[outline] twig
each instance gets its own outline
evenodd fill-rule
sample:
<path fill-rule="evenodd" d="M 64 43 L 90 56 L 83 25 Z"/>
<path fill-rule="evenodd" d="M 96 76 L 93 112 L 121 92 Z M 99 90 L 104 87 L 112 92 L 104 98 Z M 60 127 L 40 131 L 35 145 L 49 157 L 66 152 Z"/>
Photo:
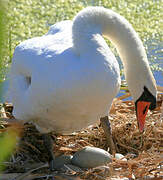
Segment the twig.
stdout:
<path fill-rule="evenodd" d="M 45 167 L 49 167 L 49 164 L 48 163 L 44 164 L 40 163 L 40 166 L 37 167 L 32 169 L 27 172 L 22 174 L 19 176 L 18 176 L 11 180 L 24 180 L 24 178 L 34 171 Z"/>
<path fill-rule="evenodd" d="M 162 86 L 158 86 L 157 84 L 157 91 L 163 92 L 163 87 Z"/>

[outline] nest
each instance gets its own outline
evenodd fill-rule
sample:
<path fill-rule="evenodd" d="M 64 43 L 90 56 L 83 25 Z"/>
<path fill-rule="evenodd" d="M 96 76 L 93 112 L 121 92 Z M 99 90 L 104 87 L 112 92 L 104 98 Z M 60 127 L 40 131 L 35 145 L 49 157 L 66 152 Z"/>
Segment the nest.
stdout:
<path fill-rule="evenodd" d="M 1 135 L 12 127 L 14 130 L 19 131 L 20 136 L 19 145 L 17 145 L 13 154 L 7 161 L 3 163 L 6 166 L 1 179 L 6 180 L 12 179 L 19 180 L 23 179 L 26 180 L 41 180 L 45 179 L 70 180 L 88 179 L 89 180 L 93 179 L 97 180 L 118 179 L 126 177 L 130 179 L 152 179 L 158 180 L 163 178 L 163 102 L 163 94 L 158 94 L 158 107 L 153 111 L 149 112 L 146 118 L 146 128 L 144 133 L 140 134 L 138 130 L 133 101 L 124 101 L 116 98 L 113 102 L 109 118 L 111 122 L 113 140 L 116 147 L 116 151 L 124 155 L 127 160 L 125 162 L 123 159 L 117 160 L 114 157 L 112 163 L 95 168 L 85 169 L 70 167 L 68 167 L 63 170 L 52 173 L 49 170 L 47 160 L 48 162 L 48 156 L 45 148 L 43 144 L 43 139 L 42 134 L 40 134 L 32 124 L 27 124 L 21 125 L 16 123 L 12 116 L 12 104 L 3 104 L 1 109 L 0 134 Z M 106 139 L 102 127 L 98 124 L 89 127 L 83 131 L 64 136 L 53 133 L 51 135 L 54 140 L 54 145 L 55 155 L 58 156 L 63 154 L 67 155 L 71 155 L 86 146 L 91 146 L 106 149 Z"/>

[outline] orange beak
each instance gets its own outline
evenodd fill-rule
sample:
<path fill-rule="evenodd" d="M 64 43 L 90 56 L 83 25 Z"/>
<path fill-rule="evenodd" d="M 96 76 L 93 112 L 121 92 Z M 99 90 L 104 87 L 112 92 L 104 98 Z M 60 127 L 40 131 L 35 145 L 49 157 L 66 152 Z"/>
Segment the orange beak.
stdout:
<path fill-rule="evenodd" d="M 149 107 L 151 103 L 150 102 L 142 101 L 138 101 L 137 103 L 136 112 L 138 124 L 139 130 L 141 132 L 145 131 L 144 130 L 145 122 L 145 118 L 147 114 Z"/>

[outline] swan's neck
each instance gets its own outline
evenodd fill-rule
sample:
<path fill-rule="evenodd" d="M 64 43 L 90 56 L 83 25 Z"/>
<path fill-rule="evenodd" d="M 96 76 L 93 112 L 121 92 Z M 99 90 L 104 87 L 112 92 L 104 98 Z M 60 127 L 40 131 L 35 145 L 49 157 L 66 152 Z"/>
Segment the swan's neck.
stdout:
<path fill-rule="evenodd" d="M 123 63 L 126 79 L 130 90 L 135 100 L 140 96 L 143 91 L 144 86 L 150 82 L 152 86 L 150 90 L 153 92 L 155 88 L 154 85 L 154 81 L 153 76 L 150 70 L 146 55 L 145 50 L 141 41 L 137 34 L 132 27 L 125 18 L 110 10 L 100 7 L 102 8 L 96 7 L 98 8 L 87 8 L 79 13 L 75 18 L 73 24 L 73 40 L 75 51 L 80 54 L 80 52 L 89 51 L 88 48 L 93 48 L 96 43 L 92 35 L 101 34 L 107 37 L 115 46 L 120 56 Z"/>

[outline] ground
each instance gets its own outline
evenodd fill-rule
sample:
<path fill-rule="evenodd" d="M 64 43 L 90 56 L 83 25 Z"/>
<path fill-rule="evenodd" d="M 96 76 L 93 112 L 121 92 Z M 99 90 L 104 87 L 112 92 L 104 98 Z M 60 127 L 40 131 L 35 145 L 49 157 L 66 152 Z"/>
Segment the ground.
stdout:
<path fill-rule="evenodd" d="M 112 125 L 112 132 L 117 151 L 118 152 L 124 155 L 127 161 L 121 160 L 117 160 L 113 157 L 113 162 L 100 167 L 89 169 L 84 169 L 74 166 L 68 166 L 52 173 L 49 170 L 47 161 L 48 157 L 47 153 L 43 145 L 43 141 L 42 134 L 39 133 L 33 125 L 29 124 L 22 125 L 15 123 L 11 113 L 12 109 L 12 105 L 8 104 L 3 105 L 4 109 L 3 114 L 5 113 L 6 117 L 1 119 L 0 125 L 1 123 L 0 135 L 3 136 L 3 133 L 13 128 L 20 132 L 19 134 L 20 140 L 12 156 L 5 164 L 6 167 L 2 174 L 3 180 L 8 180 L 15 177 L 17 178 L 14 180 L 33 180 L 38 179 L 40 180 L 53 178 L 58 180 L 89 179 L 120 179 L 126 178 L 129 179 L 154 179 L 158 180 L 163 178 L 163 105 L 162 103 L 163 99 L 163 94 L 159 94 L 158 102 L 158 107 L 153 112 L 149 112 L 146 119 L 146 131 L 141 135 L 138 130 L 133 101 L 124 101 L 117 98 L 113 102 L 109 117 Z M 55 132 L 51 134 L 55 143 L 54 142 L 55 155 L 58 156 L 62 154 L 72 154 L 86 146 L 92 146 L 106 149 L 106 140 L 102 128 L 98 123 L 81 132 L 73 134 L 69 136 L 56 135 Z"/>

